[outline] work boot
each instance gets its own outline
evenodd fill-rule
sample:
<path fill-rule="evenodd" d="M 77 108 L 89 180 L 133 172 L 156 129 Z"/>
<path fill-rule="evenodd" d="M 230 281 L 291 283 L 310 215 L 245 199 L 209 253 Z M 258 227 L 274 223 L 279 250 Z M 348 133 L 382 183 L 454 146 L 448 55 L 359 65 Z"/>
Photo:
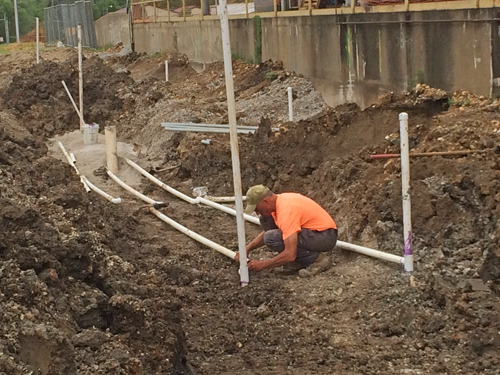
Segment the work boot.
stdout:
<path fill-rule="evenodd" d="M 309 277 L 313 276 L 330 268 L 332 264 L 332 258 L 330 253 L 321 253 L 318 257 L 311 265 L 304 269 L 299 270 L 299 277 Z"/>
<path fill-rule="evenodd" d="M 305 268 L 304 266 L 297 262 L 291 262 L 286 264 L 281 267 L 275 268 L 273 269 L 274 273 L 288 275 L 296 274 L 298 271 Z"/>

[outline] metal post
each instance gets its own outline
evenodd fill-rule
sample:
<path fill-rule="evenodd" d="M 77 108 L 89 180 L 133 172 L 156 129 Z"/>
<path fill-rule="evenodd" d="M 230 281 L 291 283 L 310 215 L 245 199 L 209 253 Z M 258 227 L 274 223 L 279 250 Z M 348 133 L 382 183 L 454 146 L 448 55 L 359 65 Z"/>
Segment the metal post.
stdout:
<path fill-rule="evenodd" d="M 247 261 L 245 231 L 243 211 L 242 186 L 241 179 L 237 125 L 235 103 L 234 87 L 231 54 L 228 17 L 227 0 L 220 0 L 220 15 L 222 35 L 223 50 L 228 108 L 228 116 L 230 128 L 230 136 L 232 163 L 234 191 L 235 197 L 236 212 L 240 269 L 240 278 L 242 286 L 246 286 L 249 280 Z"/>
<path fill-rule="evenodd" d="M 182 11 L 183 9 L 183 20 L 186 21 L 186 2 L 187 1 L 183 0 L 182 7 L 183 7 Z"/>
<path fill-rule="evenodd" d="M 204 5 L 203 7 L 204 0 L 200 0 L 201 17 L 202 21 L 204 18 Z"/>
<path fill-rule="evenodd" d="M 245 0 L 245 10 L 246 18 L 249 18 L 248 5 L 248 0 Z"/>
<path fill-rule="evenodd" d="M 9 29 L 8 20 L 6 16 L 6 14 L 4 14 L 5 31 L 6 37 L 6 43 L 9 44 L 10 44 L 10 38 Z"/>
<path fill-rule="evenodd" d="M 404 268 L 405 272 L 413 272 L 412 239 L 411 211 L 410 190 L 410 176 L 409 149 L 408 126 L 408 114 L 403 112 L 399 114 L 400 128 L 401 160 L 402 197 L 403 209 L 403 219 L 404 241 Z"/>
<path fill-rule="evenodd" d="M 351 0 L 351 4 L 350 2 L 351 8 L 351 12 L 354 13 L 355 13 L 355 9 L 356 3 L 357 0 Z"/>
<path fill-rule="evenodd" d="M 154 21 L 156 24 L 157 20 L 157 10 L 156 1 L 153 2 L 154 10 Z"/>
<path fill-rule="evenodd" d="M 406 0 L 404 1 L 405 11 L 409 11 L 409 0 Z"/>
<path fill-rule="evenodd" d="M 20 41 L 19 26 L 18 8 L 17 4 L 17 0 L 14 0 L 14 5 L 15 19 L 16 37 L 16 41 L 19 45 Z"/>
<path fill-rule="evenodd" d="M 307 0 L 309 1 L 308 6 L 309 15 L 312 15 L 312 0 Z M 350 0 L 352 1 L 354 0 Z"/>
<path fill-rule="evenodd" d="M 277 0 L 273 0 L 274 16 L 275 17 L 277 17 Z"/>
<path fill-rule="evenodd" d="M 82 56 L 82 33 L 81 24 L 78 24 L 77 28 L 78 46 L 78 55 L 79 77 L 79 108 L 81 115 L 82 113 L 80 124 L 80 130 L 82 130 L 84 125 L 85 125 L 83 121 L 83 85 Z"/>
<path fill-rule="evenodd" d="M 170 17 L 170 0 L 167 0 L 167 6 L 168 16 L 168 20 L 169 24 L 171 22 Z"/>
<path fill-rule="evenodd" d="M 40 61 L 39 40 L 39 19 L 40 18 L 36 17 L 36 61 L 38 65 Z"/>

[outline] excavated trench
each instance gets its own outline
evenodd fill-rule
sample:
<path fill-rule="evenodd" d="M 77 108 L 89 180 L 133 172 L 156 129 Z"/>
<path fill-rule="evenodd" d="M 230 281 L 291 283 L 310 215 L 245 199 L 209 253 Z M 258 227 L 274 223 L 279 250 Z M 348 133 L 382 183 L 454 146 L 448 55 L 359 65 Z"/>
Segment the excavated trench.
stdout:
<path fill-rule="evenodd" d="M 398 153 L 398 113 L 409 112 L 412 149 L 421 152 L 484 148 L 485 153 L 459 157 L 411 158 L 415 270 L 410 279 L 398 266 L 337 250 L 333 269 L 308 280 L 279 271 L 251 274 L 251 286 L 240 289 L 236 264 L 159 222 L 136 201 L 97 173 L 87 176 L 124 200 L 117 206 L 83 190 L 71 167 L 51 153 L 49 138 L 70 131 L 79 124 L 60 82 L 65 79 L 75 98 L 77 77 L 74 58 L 62 63 L 47 62 L 17 72 L 3 89 L 0 118 L 0 372 L 16 375 L 37 371 L 42 374 L 244 374 L 302 374 L 441 373 L 496 374 L 498 364 L 500 308 L 499 221 L 500 212 L 499 109 L 495 102 L 483 102 L 464 108 L 439 91 L 424 87 L 361 112 L 354 104 L 335 108 L 321 107 L 306 81 L 270 62 L 257 67 L 235 62 L 235 77 L 240 119 L 251 125 L 258 114 L 259 132 L 239 138 L 244 188 L 262 182 L 277 192 L 296 191 L 309 195 L 325 207 L 339 224 L 340 239 L 400 255 L 402 247 L 401 185 L 398 160 L 369 160 L 370 153 Z M 110 65 L 120 65 L 94 57 L 84 60 L 86 121 L 117 126 L 121 139 L 144 147 L 146 155 L 137 155 L 138 162 L 164 181 L 187 193 L 195 186 L 207 186 L 212 195 L 232 195 L 231 157 L 227 135 L 163 134 L 157 122 L 196 119 L 211 123 L 225 120 L 222 68 L 216 64 L 200 75 L 191 70 L 186 60 L 175 56 L 180 79 L 169 84 L 140 75 L 152 71 L 150 59 L 138 59 L 131 66 L 132 74 L 116 73 Z M 235 219 L 209 208 L 187 205 L 143 179 L 137 188 L 157 200 L 169 202 L 164 212 L 184 225 L 229 248 L 237 249 Z M 289 124 L 277 103 L 275 114 L 264 106 L 293 81 L 296 85 L 303 119 Z M 248 238 L 259 232 L 255 226 L 247 223 Z M 281 125 L 280 135 L 269 131 L 270 126 Z M 264 257 L 272 255 L 263 249 L 253 256 Z M 209 136 L 210 145 L 200 143 Z"/>

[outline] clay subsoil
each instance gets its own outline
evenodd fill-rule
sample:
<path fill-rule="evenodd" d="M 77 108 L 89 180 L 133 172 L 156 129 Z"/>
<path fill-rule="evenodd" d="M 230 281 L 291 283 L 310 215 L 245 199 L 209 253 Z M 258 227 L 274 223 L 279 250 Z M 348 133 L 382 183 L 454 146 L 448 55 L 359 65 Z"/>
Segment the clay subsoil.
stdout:
<path fill-rule="evenodd" d="M 68 137 L 80 124 L 60 81 L 64 79 L 76 99 L 78 94 L 77 58 L 73 50 L 44 51 L 39 66 L 29 51 L 0 57 L 0 374 L 349 374 L 500 374 L 500 103 L 465 92 L 447 93 L 421 84 L 408 94 L 383 96 L 372 107 L 362 110 L 353 104 L 329 108 L 307 80 L 271 61 L 256 66 L 233 62 L 239 124 L 260 125 L 257 134 L 239 136 L 243 189 L 262 182 L 277 192 L 297 191 L 316 199 L 337 220 L 341 240 L 401 255 L 403 246 L 400 159 L 369 160 L 370 153 L 399 153 L 399 112 L 408 112 L 411 152 L 482 150 L 465 156 L 411 157 L 411 193 L 415 272 L 403 273 L 402 266 L 336 249 L 332 269 L 307 279 L 281 269 L 252 273 L 249 287 L 240 288 L 237 263 L 187 237 L 151 215 L 138 200 L 107 179 L 98 167 L 87 178 L 124 202 L 115 206 L 94 193 L 86 193 L 74 171 L 64 160 L 52 137 Z M 189 195 L 194 187 L 207 186 L 210 195 L 233 195 L 229 136 L 224 134 L 172 133 L 161 129 L 160 122 L 228 123 L 223 65 L 214 63 L 198 74 L 184 56 L 113 56 L 103 59 L 91 52 L 84 61 L 84 114 L 87 122 L 117 126 L 120 141 L 129 144 L 138 163 L 163 181 Z M 146 195 L 169 204 L 160 210 L 187 227 L 232 250 L 238 249 L 235 218 L 211 208 L 186 204 L 144 179 L 135 178 L 134 186 Z M 297 122 L 288 122 L 286 89 L 294 86 Z M 86 166 L 95 166 L 93 152 L 80 153 Z M 169 58 L 171 82 L 163 82 L 164 60 Z M 246 223 L 248 241 L 260 231 L 255 225 Z M 273 256 L 263 248 L 251 255 L 255 259 Z M 134 174 L 121 159 L 122 175 Z"/>

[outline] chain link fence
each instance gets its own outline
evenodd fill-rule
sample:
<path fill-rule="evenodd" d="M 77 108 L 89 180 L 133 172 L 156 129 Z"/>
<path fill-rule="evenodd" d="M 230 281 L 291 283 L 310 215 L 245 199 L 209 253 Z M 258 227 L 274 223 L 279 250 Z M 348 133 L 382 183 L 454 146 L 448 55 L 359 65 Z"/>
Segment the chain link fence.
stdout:
<path fill-rule="evenodd" d="M 45 45 L 56 45 L 59 41 L 68 46 L 78 46 L 77 31 L 77 25 L 82 24 L 82 44 L 84 47 L 97 48 L 97 41 L 94 24 L 91 2 L 82 0 L 71 4 L 61 4 L 49 7 L 44 9 L 45 41 Z"/>

